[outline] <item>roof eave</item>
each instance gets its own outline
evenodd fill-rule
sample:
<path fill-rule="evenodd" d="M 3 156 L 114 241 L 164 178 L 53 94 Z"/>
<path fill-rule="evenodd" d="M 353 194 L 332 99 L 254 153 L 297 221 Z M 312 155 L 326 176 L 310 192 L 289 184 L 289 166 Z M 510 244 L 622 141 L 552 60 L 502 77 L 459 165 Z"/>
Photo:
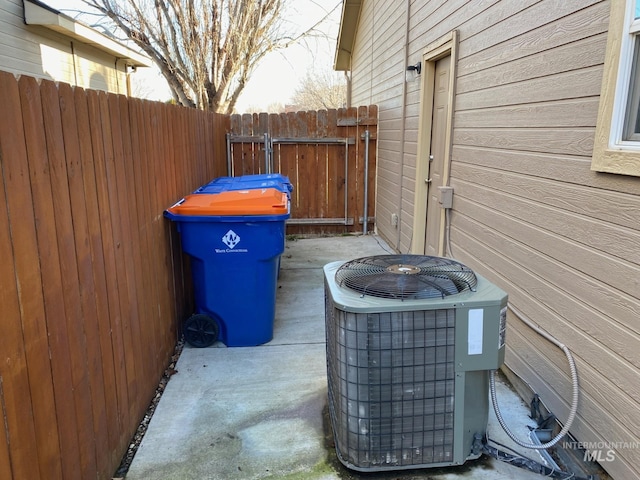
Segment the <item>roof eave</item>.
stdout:
<path fill-rule="evenodd" d="M 343 4 L 335 57 L 334 60 L 334 70 L 339 71 L 347 71 L 351 69 L 351 60 L 352 52 L 363 0 L 344 0 Z"/>
<path fill-rule="evenodd" d="M 110 37 L 95 30 L 36 0 L 23 0 L 25 23 L 29 25 L 39 25 L 58 32 L 110 54 L 120 59 L 126 60 L 129 65 L 139 67 L 149 67 L 153 64 L 150 57 L 135 51 Z"/>

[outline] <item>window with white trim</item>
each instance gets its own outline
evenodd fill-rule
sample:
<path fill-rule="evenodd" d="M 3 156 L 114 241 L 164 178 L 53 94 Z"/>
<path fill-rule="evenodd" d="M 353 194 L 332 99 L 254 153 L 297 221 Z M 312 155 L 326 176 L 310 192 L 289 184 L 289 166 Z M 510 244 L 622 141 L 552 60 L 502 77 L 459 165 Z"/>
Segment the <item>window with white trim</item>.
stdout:
<path fill-rule="evenodd" d="M 640 0 L 615 0 L 610 2 L 610 18 L 607 36 L 607 44 L 603 75 L 603 83 L 595 135 L 591 169 L 595 171 L 640 176 Z"/>
<path fill-rule="evenodd" d="M 621 47 L 621 56 L 620 73 L 625 75 L 620 75 L 618 101 L 624 110 L 624 116 L 620 108 L 617 125 L 619 134 L 614 137 L 623 144 L 627 142 L 640 142 L 640 21 L 640 0 L 628 1 L 625 19 L 624 34 Z"/>
<path fill-rule="evenodd" d="M 610 146 L 614 148 L 633 149 L 640 148 L 640 0 L 627 0 L 626 5 L 624 23 L 620 48 L 620 62 L 618 68 L 618 74 L 613 118 L 611 124 L 611 131 Z"/>

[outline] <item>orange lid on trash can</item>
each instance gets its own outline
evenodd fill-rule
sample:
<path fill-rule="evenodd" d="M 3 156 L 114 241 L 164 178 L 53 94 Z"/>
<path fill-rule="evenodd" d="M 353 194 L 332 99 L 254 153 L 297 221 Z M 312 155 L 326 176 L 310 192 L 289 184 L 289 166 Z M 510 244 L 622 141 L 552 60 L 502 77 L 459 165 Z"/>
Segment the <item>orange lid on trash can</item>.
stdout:
<path fill-rule="evenodd" d="M 274 215 L 289 214 L 287 194 L 274 188 L 257 189 L 228 191 L 212 194 L 194 194 L 188 195 L 182 200 L 168 209 L 171 213 L 179 215 L 206 216 L 232 216 L 255 215 Z"/>

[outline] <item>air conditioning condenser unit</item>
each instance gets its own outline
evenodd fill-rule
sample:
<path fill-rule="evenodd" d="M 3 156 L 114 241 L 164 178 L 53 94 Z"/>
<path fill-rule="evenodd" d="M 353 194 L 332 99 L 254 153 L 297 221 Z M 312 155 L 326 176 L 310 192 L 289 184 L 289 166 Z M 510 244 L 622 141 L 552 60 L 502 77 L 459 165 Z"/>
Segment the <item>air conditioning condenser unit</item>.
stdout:
<path fill-rule="evenodd" d="M 330 416 L 338 458 L 345 466 L 358 471 L 378 471 L 459 465 L 480 455 L 487 427 L 489 403 L 489 371 L 500 367 L 504 358 L 507 294 L 459 262 L 447 258 L 412 255 L 384 255 L 356 259 L 348 262 L 334 262 L 325 266 L 326 353 Z"/>

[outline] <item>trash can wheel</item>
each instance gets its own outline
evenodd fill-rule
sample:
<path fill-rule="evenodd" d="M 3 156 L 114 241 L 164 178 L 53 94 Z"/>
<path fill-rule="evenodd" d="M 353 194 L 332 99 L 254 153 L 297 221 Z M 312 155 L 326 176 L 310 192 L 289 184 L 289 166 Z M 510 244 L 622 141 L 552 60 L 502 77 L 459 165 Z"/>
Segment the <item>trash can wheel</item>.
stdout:
<path fill-rule="evenodd" d="M 199 348 L 209 347 L 218 340 L 219 332 L 219 326 L 217 322 L 209 316 L 205 314 L 194 314 L 185 321 L 183 329 L 185 340 L 194 347 Z"/>

